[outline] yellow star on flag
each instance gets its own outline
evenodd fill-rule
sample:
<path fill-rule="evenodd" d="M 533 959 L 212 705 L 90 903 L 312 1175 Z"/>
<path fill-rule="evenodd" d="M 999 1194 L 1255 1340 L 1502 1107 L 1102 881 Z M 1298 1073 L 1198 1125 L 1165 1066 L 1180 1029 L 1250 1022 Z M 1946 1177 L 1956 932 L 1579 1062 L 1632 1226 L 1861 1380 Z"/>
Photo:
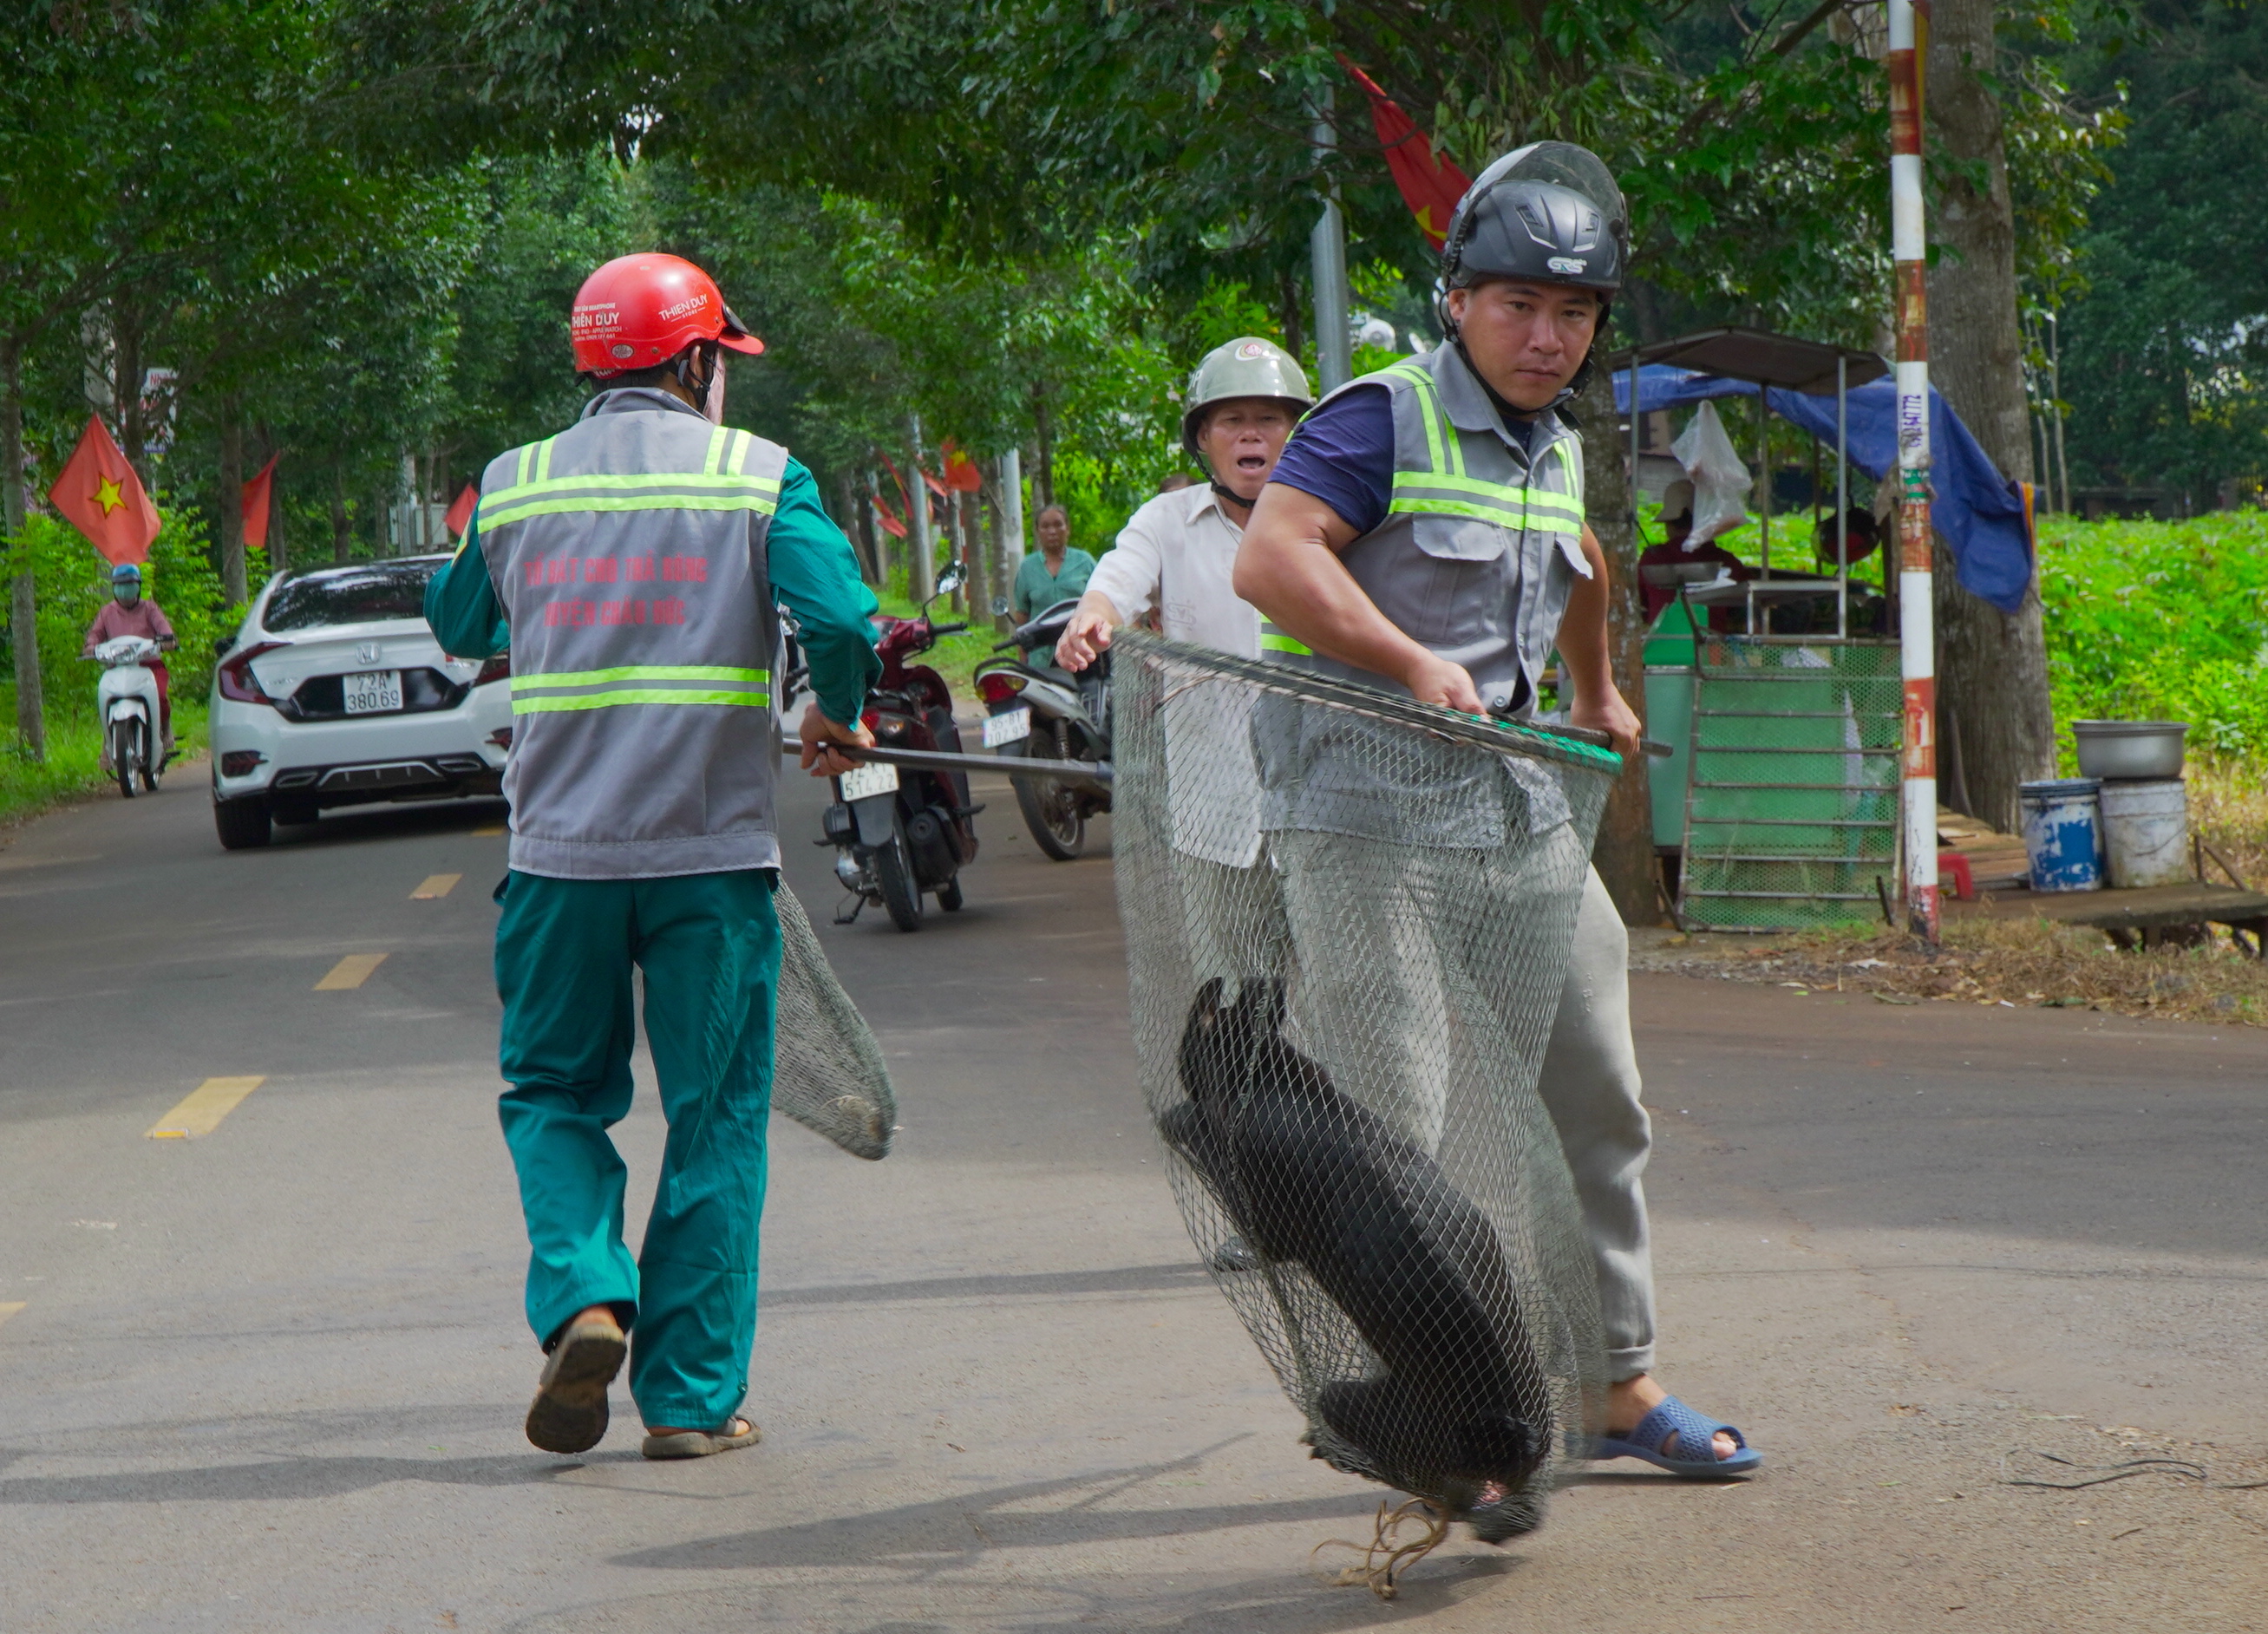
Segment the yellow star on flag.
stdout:
<path fill-rule="evenodd" d="M 124 503 L 120 482 L 107 476 L 99 476 L 97 491 L 93 497 L 106 517 L 114 511 L 123 507 Z"/>

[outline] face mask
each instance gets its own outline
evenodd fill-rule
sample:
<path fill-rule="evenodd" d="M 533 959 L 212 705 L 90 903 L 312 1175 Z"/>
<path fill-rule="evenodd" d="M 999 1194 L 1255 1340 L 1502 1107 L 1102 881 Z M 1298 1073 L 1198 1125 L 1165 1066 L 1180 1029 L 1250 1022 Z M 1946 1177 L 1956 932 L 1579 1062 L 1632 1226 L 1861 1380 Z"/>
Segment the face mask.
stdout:
<path fill-rule="evenodd" d="M 138 585 L 130 583 L 116 585 L 114 590 L 114 598 L 120 604 L 130 607 L 138 602 L 141 593 Z"/>

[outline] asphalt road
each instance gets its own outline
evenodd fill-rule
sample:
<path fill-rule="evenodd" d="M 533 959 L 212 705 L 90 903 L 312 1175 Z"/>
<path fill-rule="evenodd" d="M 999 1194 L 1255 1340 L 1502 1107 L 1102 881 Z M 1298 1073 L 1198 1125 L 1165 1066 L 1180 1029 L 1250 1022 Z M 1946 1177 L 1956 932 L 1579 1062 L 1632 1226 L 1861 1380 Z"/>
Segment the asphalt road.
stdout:
<path fill-rule="evenodd" d="M 1668 1385 L 1742 1425 L 1770 1462 L 1749 1484 L 1684 1486 L 1617 1466 L 1563 1494 L 1543 1533 L 1498 1551 L 1459 1540 L 1416 1570 L 1392 1606 L 1325 1584 L 1315 1545 L 1366 1529 L 1377 1493 L 1304 1458 L 1294 1416 L 1192 1255 L 1164 1187 L 1134 1084 L 1105 822 L 1084 862 L 1042 861 L 997 787 L 964 910 L 901 937 L 877 914 L 821 935 L 887 1049 L 903 1102 L 899 1151 L 869 1166 L 777 1124 L 753 1393 L 763 1446 L 690 1466 L 644 1463 L 629 1417 L 586 1459 L 539 1454 L 519 1434 L 539 1358 L 519 1318 L 522 1241 L 495 1112 L 491 887 L 504 868 L 497 806 L 392 810 L 328 821 L 263 852 L 222 854 L 194 768 L 154 799 L 99 800 L 20 830 L 0 850 L 0 1630 L 799 1630 L 862 1634 L 1088 1630 L 1594 1630 L 2253 1629 L 2267 1619 L 2268 1450 L 2254 1371 L 2268 1335 L 2266 1034 L 2061 1012 L 1878 1004 L 1679 976 L 1635 977 L 1641 1052 L 1661 1138 L 1653 1175 Z M 821 922 L 835 902 L 808 784 L 786 800 L 790 877 Z M 644 1090 L 620 1133 L 642 1218 L 661 1130 Z M 2009 1483 L 2169 1454 L 2192 1462 L 2071 1492 Z"/>

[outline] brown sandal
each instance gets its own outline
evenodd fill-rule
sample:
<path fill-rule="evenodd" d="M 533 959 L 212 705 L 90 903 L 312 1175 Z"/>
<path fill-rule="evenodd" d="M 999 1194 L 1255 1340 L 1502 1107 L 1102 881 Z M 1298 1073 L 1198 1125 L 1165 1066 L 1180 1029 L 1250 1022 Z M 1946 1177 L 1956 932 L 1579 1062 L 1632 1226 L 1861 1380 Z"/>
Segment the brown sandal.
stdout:
<path fill-rule="evenodd" d="M 642 1454 L 649 1460 L 677 1460 L 699 1458 L 749 1446 L 762 1440 L 762 1429 L 751 1420 L 736 1416 L 721 1432 L 690 1430 L 647 1434 L 642 1445 Z M 746 1428 L 736 1432 L 734 1425 Z"/>
<path fill-rule="evenodd" d="M 628 1347 L 622 1329 L 610 1313 L 578 1316 L 562 1334 L 547 1361 L 525 1428 L 528 1440 L 539 1448 L 561 1454 L 578 1454 L 600 1444 L 610 1422 L 607 1390 L 621 1367 Z"/>

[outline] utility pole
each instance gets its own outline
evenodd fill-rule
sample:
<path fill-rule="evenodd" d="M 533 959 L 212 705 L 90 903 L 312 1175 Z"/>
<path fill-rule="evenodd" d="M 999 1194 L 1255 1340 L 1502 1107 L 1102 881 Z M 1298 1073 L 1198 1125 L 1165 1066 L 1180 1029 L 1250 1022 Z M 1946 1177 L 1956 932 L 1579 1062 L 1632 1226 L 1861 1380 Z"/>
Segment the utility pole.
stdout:
<path fill-rule="evenodd" d="M 1323 194 L 1322 210 L 1311 233 L 1311 274 L 1314 290 L 1317 365 L 1322 392 L 1329 393 L 1351 379 L 1350 313 L 1344 218 L 1336 195 L 1336 188 L 1324 160 L 1335 150 L 1336 134 L 1326 107 L 1312 130 Z"/>
<path fill-rule="evenodd" d="M 929 497 L 923 477 L 924 460 L 921 425 L 917 414 L 909 422 L 912 447 L 912 456 L 908 493 L 913 536 L 908 578 L 908 594 L 917 608 L 926 601 L 933 588 L 935 563 Z"/>
<path fill-rule="evenodd" d="M 1937 800 L 1935 666 L 1929 471 L 1931 463 L 1925 214 L 1922 164 L 1922 54 L 1926 43 L 1917 39 L 1917 20 L 1926 30 L 1929 0 L 1887 0 L 1892 134 L 1891 184 L 1895 271 L 1896 432 L 1901 503 L 1898 515 L 1904 724 L 1901 792 L 1905 909 L 1909 931 L 1933 945 L 1940 937 L 1940 898 L 1935 814 Z"/>

